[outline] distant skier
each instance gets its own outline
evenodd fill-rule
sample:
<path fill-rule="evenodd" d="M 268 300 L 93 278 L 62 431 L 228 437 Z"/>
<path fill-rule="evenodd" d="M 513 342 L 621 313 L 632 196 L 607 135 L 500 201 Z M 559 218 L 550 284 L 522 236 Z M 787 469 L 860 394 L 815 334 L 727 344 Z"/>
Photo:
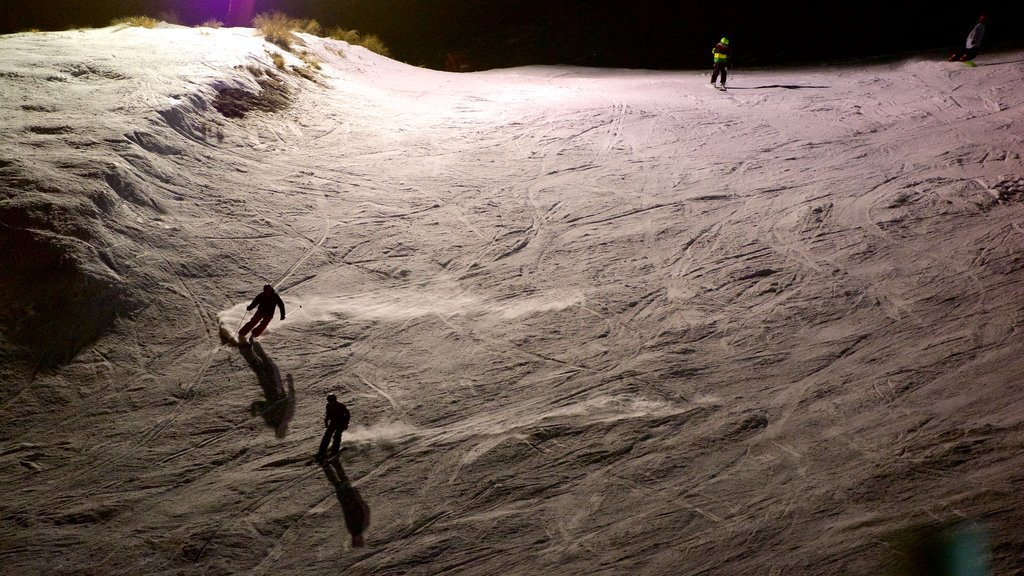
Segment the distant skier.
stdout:
<path fill-rule="evenodd" d="M 722 37 L 712 50 L 714 67 L 711 78 L 711 85 L 721 90 L 725 90 L 727 77 L 727 72 L 729 65 L 729 41 L 727 37 Z M 721 84 L 720 88 L 715 85 L 720 73 L 721 77 Z"/>
<path fill-rule="evenodd" d="M 326 458 L 328 445 L 332 444 L 331 449 L 331 455 L 337 454 L 340 450 L 341 436 L 343 431 L 347 429 L 350 421 L 350 413 L 345 404 L 338 402 L 336 395 L 331 394 L 327 396 L 327 401 L 324 422 L 326 430 L 322 438 L 316 458 L 317 461 L 322 461 Z M 331 442 L 333 437 L 333 444 Z"/>
<path fill-rule="evenodd" d="M 259 337 L 270 322 L 274 314 L 275 308 L 280 307 L 280 320 L 285 320 L 285 306 L 279 295 L 275 292 L 272 286 L 268 284 L 263 286 L 263 291 L 254 298 L 246 310 L 257 309 L 256 313 L 241 329 L 238 333 L 239 345 L 246 345 L 246 335 L 252 330 L 252 338 Z"/>
<path fill-rule="evenodd" d="M 986 14 L 980 15 L 976 24 L 969 34 L 966 40 L 964 49 L 954 53 L 949 57 L 948 61 L 953 61 L 970 62 L 975 58 L 979 49 L 985 34 L 985 28 Z"/>
<path fill-rule="evenodd" d="M 471 70 L 471 67 L 464 55 L 458 52 L 449 52 L 446 56 L 444 69 L 449 72 L 467 72 Z"/>

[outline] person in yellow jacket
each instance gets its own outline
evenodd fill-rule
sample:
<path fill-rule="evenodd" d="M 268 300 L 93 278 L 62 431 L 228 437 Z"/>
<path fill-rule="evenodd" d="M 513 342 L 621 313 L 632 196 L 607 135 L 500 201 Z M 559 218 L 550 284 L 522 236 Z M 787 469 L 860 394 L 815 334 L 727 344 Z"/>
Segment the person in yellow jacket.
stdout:
<path fill-rule="evenodd" d="M 727 70 L 729 66 L 729 39 L 723 36 L 720 41 L 716 44 L 712 50 L 714 61 L 714 65 L 711 80 L 712 86 L 715 86 L 717 78 L 721 75 L 721 90 L 725 90 L 727 75 Z"/>

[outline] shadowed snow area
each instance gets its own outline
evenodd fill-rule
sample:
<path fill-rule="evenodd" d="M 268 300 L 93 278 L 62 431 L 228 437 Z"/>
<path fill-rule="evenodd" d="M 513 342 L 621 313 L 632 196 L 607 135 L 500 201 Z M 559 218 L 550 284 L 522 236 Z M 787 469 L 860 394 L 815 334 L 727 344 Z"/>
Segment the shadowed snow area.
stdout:
<path fill-rule="evenodd" d="M 974 520 L 988 542 L 994 574 L 1024 569 L 1024 402 L 1021 318 L 1024 307 L 1024 53 L 982 54 L 976 67 L 922 59 L 875 65 L 734 72 L 727 93 L 709 89 L 707 73 L 539 67 L 456 75 L 409 67 L 347 44 L 303 35 L 290 54 L 243 29 L 194 29 L 166 26 L 0 36 L 0 283 L 7 305 L 0 310 L 0 558 L 6 574 L 879 574 L 899 563 L 900 539 L 916 527 Z M 333 391 L 353 415 L 336 464 L 306 466 L 323 433 L 324 397 Z M 264 283 L 274 284 L 288 309 L 247 349 L 231 341 Z"/>

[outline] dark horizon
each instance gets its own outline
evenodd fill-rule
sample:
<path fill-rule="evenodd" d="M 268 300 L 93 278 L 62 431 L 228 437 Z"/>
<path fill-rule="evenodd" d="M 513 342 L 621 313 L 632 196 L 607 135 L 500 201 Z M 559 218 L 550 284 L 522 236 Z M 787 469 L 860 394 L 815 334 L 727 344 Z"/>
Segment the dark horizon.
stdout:
<path fill-rule="evenodd" d="M 1024 3 L 1001 0 L 926 11 L 917 5 L 869 0 L 852 5 L 828 5 L 802 0 L 771 3 L 743 0 L 709 9 L 705 3 L 636 1 L 519 0 L 512 5 L 488 0 L 78 0 L 12 0 L 0 16 L 0 33 L 106 26 L 115 18 L 142 14 L 190 26 L 214 19 L 229 25 L 249 25 L 245 22 L 230 22 L 228 7 L 250 9 L 253 14 L 278 10 L 296 18 L 314 18 L 325 28 L 336 26 L 379 35 L 397 60 L 440 70 L 448 53 L 459 52 L 474 69 L 554 64 L 651 69 L 690 69 L 710 66 L 709 48 L 724 34 L 732 39 L 735 66 L 767 66 L 884 57 L 914 52 L 945 51 L 960 46 L 979 14 L 988 13 L 988 31 L 982 50 L 1024 46 L 1024 35 L 1017 26 L 1024 16 Z"/>

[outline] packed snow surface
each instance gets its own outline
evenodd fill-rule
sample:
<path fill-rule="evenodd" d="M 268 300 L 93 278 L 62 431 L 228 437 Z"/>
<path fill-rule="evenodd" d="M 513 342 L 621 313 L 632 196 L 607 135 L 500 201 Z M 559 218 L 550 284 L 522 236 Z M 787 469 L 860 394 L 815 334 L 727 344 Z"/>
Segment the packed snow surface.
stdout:
<path fill-rule="evenodd" d="M 975 69 L 936 58 L 779 70 L 734 70 L 726 93 L 710 89 L 706 73 L 539 67 L 454 75 L 406 66 L 347 44 L 303 35 L 288 52 L 246 30 L 165 27 L 18 34 L 0 38 L 0 255 L 4 260 L 0 408 L 0 558 L 6 574 L 880 574 L 909 528 L 969 521 L 982 533 L 997 574 L 1024 569 L 1024 401 L 1021 317 L 1024 310 L 1024 53 L 982 54 Z M 275 285 L 288 309 L 249 349 L 231 340 L 264 282 Z M 305 465 L 319 443 L 328 393 L 347 403 L 354 419 L 336 464 Z"/>

